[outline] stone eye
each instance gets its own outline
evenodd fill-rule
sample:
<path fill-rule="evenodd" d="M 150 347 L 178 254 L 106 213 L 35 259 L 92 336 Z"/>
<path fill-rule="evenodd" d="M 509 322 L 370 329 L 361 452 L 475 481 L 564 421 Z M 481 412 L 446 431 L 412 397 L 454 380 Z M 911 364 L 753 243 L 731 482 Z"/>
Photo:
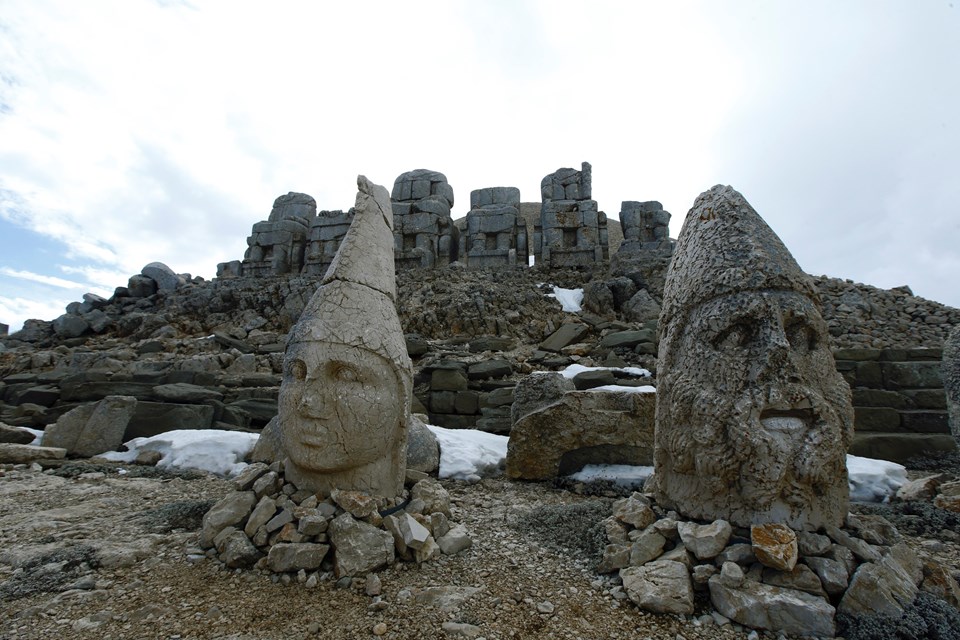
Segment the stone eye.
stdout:
<path fill-rule="evenodd" d="M 302 360 L 296 359 L 291 362 L 288 369 L 288 374 L 296 380 L 299 381 L 303 381 L 306 377 L 307 369 L 305 364 Z"/>
<path fill-rule="evenodd" d="M 360 381 L 360 376 L 358 371 L 353 367 L 343 363 L 334 363 L 332 371 L 332 377 L 338 381 L 347 382 L 356 382 Z"/>
<path fill-rule="evenodd" d="M 754 339 L 755 331 L 752 325 L 745 321 L 739 321 L 729 326 L 716 335 L 712 342 L 714 348 L 718 350 L 741 349 L 749 347 Z"/>
<path fill-rule="evenodd" d="M 819 343 L 817 332 L 808 324 L 802 319 L 797 318 L 787 323 L 785 329 L 787 338 L 790 343 L 792 348 L 796 351 L 804 353 L 818 349 Z"/>

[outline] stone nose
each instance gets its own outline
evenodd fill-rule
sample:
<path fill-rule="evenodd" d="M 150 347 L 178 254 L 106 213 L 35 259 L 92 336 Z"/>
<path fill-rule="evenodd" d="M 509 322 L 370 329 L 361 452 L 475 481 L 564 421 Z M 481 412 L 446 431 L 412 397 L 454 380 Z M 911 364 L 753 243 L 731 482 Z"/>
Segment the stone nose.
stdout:
<path fill-rule="evenodd" d="M 791 344 L 788 338 L 783 324 L 777 317 L 764 324 L 759 338 L 761 350 L 758 357 L 751 365 L 749 375 L 750 382 L 760 382 L 774 380 L 794 383 L 800 380 L 795 364 L 792 360 Z"/>
<path fill-rule="evenodd" d="M 298 406 L 298 409 L 301 414 L 316 418 L 324 417 L 327 402 L 323 392 L 314 392 L 303 393 Z"/>

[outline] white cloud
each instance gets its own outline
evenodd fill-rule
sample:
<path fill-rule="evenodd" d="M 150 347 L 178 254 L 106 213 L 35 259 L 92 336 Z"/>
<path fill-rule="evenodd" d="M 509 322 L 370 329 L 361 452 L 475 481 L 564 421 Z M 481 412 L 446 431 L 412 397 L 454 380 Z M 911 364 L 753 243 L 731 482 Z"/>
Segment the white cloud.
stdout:
<path fill-rule="evenodd" d="M 85 285 L 80 283 L 56 277 L 48 276 L 27 271 L 12 269 L 8 267 L 0 267 L 0 275 L 26 280 L 64 289 L 82 289 Z"/>

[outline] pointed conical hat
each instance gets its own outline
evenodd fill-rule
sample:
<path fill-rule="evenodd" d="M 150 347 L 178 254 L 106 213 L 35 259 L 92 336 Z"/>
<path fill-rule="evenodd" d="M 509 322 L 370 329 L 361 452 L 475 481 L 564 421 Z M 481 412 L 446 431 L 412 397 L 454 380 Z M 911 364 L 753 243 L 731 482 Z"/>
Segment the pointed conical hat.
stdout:
<path fill-rule="evenodd" d="M 359 176 L 354 219 L 319 288 L 310 299 L 289 337 L 289 342 L 330 342 L 366 349 L 384 357 L 406 376 L 405 385 L 410 386 L 410 364 L 402 329 L 395 306 L 396 294 L 391 206 L 388 191 L 383 187 L 372 183 L 365 176 Z"/>
<path fill-rule="evenodd" d="M 819 307 L 818 293 L 811 279 L 801 268 L 780 239 L 739 192 L 729 186 L 717 185 L 699 196 L 685 218 L 667 275 L 660 321 L 661 332 L 666 332 L 674 321 L 682 323 L 692 309 L 716 298 L 745 291 L 774 290 L 795 291 L 809 297 Z"/>

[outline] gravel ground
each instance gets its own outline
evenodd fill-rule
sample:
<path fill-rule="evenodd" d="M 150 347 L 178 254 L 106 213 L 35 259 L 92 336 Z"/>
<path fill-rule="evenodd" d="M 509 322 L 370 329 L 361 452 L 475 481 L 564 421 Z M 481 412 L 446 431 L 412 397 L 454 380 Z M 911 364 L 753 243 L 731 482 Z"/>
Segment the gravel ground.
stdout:
<path fill-rule="evenodd" d="M 488 479 L 474 485 L 443 480 L 452 497 L 454 519 L 465 523 L 474 540 L 473 547 L 455 556 L 442 556 L 422 566 L 398 564 L 381 571 L 382 595 L 368 596 L 360 579 L 354 587 L 337 588 L 333 580 L 324 580 L 314 589 L 274 581 L 269 573 L 225 570 L 218 562 L 196 555 L 198 517 L 208 503 L 230 491 L 227 481 L 209 476 L 119 475 L 114 469 L 94 466 L 92 474 L 64 473 L 65 477 L 24 468 L 5 470 L 0 478 L 0 640 L 67 637 L 71 640 L 134 638 L 195 639 L 386 638 L 625 638 L 677 640 L 747 638 L 749 631 L 730 624 L 720 627 L 699 618 L 710 610 L 702 594 L 695 616 L 685 618 L 642 613 L 633 606 L 615 583 L 592 572 L 597 542 L 592 519 L 609 505 L 610 497 L 585 496 L 551 485 Z M 958 541 L 910 539 L 912 543 L 958 570 Z"/>

